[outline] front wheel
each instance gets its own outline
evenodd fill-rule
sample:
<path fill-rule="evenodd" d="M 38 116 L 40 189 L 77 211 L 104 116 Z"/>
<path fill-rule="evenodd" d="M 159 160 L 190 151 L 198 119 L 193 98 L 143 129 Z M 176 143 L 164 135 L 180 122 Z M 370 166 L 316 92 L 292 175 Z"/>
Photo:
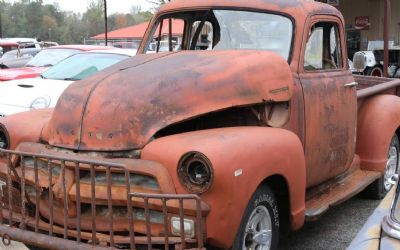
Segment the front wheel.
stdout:
<path fill-rule="evenodd" d="M 377 199 L 381 199 L 389 192 L 393 185 L 391 181 L 392 176 L 396 174 L 398 171 L 400 151 L 400 145 L 399 140 L 397 135 L 395 134 L 392 138 L 388 151 L 386 166 L 383 176 L 368 186 L 365 193 L 368 198 Z"/>
<path fill-rule="evenodd" d="M 236 250 L 254 250 L 252 249 L 261 250 L 272 250 L 277 249 L 278 245 L 279 231 L 279 216 L 277 204 L 274 194 L 268 186 L 260 186 L 253 195 L 248 205 L 242 218 L 241 224 L 232 249 Z"/>

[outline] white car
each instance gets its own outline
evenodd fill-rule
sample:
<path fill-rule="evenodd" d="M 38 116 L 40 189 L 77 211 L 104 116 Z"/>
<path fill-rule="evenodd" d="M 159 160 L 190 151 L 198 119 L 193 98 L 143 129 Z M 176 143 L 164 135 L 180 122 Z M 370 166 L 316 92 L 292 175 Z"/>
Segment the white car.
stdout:
<path fill-rule="evenodd" d="M 17 113 L 37 109 L 54 107 L 63 91 L 72 83 L 90 76 L 110 66 L 135 55 L 135 51 L 130 50 L 114 49 L 116 50 L 93 51 L 75 54 L 65 59 L 43 73 L 43 74 L 36 78 L 16 80 L 0 83 L 0 116 L 6 116 Z"/>

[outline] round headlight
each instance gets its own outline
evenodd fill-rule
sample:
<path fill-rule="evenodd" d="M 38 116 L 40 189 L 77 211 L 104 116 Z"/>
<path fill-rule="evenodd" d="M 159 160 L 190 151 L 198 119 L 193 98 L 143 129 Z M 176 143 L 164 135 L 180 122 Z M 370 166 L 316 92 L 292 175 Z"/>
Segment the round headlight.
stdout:
<path fill-rule="evenodd" d="M 0 149 L 8 149 L 9 145 L 8 135 L 4 127 L 0 124 Z"/>
<path fill-rule="evenodd" d="M 200 194 L 205 192 L 211 187 L 213 179 L 213 169 L 210 160 L 203 154 L 199 152 L 189 152 L 184 155 L 179 162 L 177 171 L 180 182 L 184 186 L 187 191 L 191 193 Z"/>

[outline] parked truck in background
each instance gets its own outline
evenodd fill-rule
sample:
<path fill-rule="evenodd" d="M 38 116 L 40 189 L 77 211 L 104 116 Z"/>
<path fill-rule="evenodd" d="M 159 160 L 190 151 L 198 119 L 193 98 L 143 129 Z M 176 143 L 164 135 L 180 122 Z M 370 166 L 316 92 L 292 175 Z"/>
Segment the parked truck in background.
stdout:
<path fill-rule="evenodd" d="M 400 99 L 398 95 L 399 80 L 352 75 L 348 68 L 343 17 L 338 10 L 328 5 L 312 1 L 286 0 L 229 1 L 225 0 L 175 0 L 163 6 L 152 20 L 136 56 L 69 87 L 60 98 L 55 108 L 11 115 L 0 119 L 0 144 L 2 157 L 0 161 L 3 206 L 0 215 L 0 233 L 6 241 L 10 239 L 41 247 L 79 249 L 114 247 L 136 249 L 141 247 L 169 249 L 172 245 L 178 248 L 263 249 L 277 249 L 280 232 L 300 229 L 306 221 L 315 220 L 330 208 L 361 192 L 374 199 L 382 198 L 392 186 L 390 178 L 398 170 L 399 152 Z M 185 22 L 180 50 L 175 52 L 170 38 L 169 52 L 147 54 L 149 46 L 163 29 L 172 30 L 172 18 Z"/>
<path fill-rule="evenodd" d="M 384 77 L 384 58 L 383 41 L 370 41 L 367 51 L 360 51 L 355 53 L 353 57 L 353 72 L 357 74 L 368 75 L 366 76 Z M 394 46 L 393 42 L 389 42 L 389 46 L 388 71 L 388 77 L 395 78 L 400 78 L 400 46 Z"/>

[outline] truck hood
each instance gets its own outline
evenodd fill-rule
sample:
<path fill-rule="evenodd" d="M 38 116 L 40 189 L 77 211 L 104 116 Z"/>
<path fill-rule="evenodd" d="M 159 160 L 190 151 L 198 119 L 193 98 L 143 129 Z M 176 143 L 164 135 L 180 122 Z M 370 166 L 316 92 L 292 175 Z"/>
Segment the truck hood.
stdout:
<path fill-rule="evenodd" d="M 157 131 L 170 125 L 208 113 L 236 106 L 242 106 L 271 101 L 288 101 L 291 97 L 293 89 L 293 79 L 288 63 L 281 57 L 273 52 L 236 50 L 238 51 L 191 51 L 142 55 L 126 60 L 82 81 L 70 85 L 59 99 L 50 121 L 44 129 L 42 138 L 54 146 L 78 150 L 105 151 L 120 151 L 141 148 L 148 143 Z"/>
<path fill-rule="evenodd" d="M 29 108 L 32 103 L 36 98 L 43 97 L 50 101 L 50 107 L 54 107 L 56 103 L 58 98 L 61 94 L 72 82 L 72 81 L 53 80 L 49 79 L 35 78 L 28 78 L 30 79 L 25 79 L 8 81 L 4 83 L 0 84 L 0 104 L 20 107 Z"/>
<path fill-rule="evenodd" d="M 0 71 L 0 81 L 7 81 L 16 79 L 31 78 L 35 77 L 43 73 L 47 68 L 43 67 L 26 67 L 22 68 L 18 68 L 2 69 Z"/>

